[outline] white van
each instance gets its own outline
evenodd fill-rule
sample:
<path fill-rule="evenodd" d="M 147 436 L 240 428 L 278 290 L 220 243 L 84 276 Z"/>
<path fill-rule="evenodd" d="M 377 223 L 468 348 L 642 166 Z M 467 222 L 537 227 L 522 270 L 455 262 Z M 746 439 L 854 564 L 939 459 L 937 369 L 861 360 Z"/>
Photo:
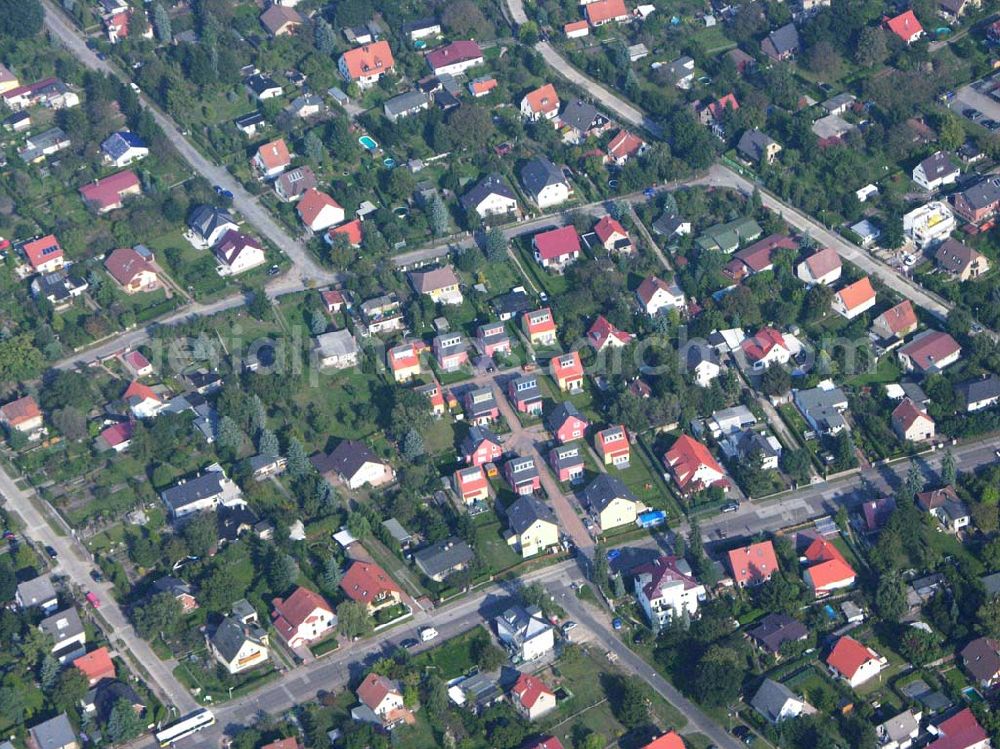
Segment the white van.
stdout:
<path fill-rule="evenodd" d="M 419 634 L 421 641 L 426 642 L 430 641 L 438 637 L 439 633 L 435 628 L 431 627 L 427 627 L 420 630 Z"/>

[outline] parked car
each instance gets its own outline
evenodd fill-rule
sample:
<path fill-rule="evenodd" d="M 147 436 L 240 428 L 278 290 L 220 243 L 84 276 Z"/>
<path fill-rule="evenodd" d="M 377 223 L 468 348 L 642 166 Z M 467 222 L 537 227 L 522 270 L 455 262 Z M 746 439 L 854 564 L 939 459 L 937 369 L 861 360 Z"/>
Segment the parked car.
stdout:
<path fill-rule="evenodd" d="M 621 630 L 623 626 L 622 618 L 615 617 L 612 622 L 612 626 L 614 630 Z"/>
<path fill-rule="evenodd" d="M 99 608 L 101 604 L 100 599 L 92 592 L 88 591 L 85 596 L 87 601 L 95 608 Z"/>
<path fill-rule="evenodd" d="M 609 562 L 615 560 L 620 557 L 621 553 L 620 549 L 610 549 L 606 554 L 607 559 Z"/>
<path fill-rule="evenodd" d="M 400 643 L 400 647 L 407 649 L 411 649 L 419 644 L 417 640 L 413 638 L 407 638 Z"/>
<path fill-rule="evenodd" d="M 431 627 L 425 627 L 419 631 L 421 641 L 426 642 L 430 641 L 438 637 L 439 633 L 435 628 Z"/>
<path fill-rule="evenodd" d="M 52 559 L 55 559 L 59 556 L 55 548 L 47 544 L 44 548 L 48 556 Z"/>
<path fill-rule="evenodd" d="M 102 573 L 98 570 L 95 569 L 90 571 L 90 576 L 95 582 L 100 583 L 104 580 Z"/>
<path fill-rule="evenodd" d="M 739 503 L 735 501 L 731 501 L 722 506 L 722 513 L 729 513 L 737 511 L 739 508 Z"/>

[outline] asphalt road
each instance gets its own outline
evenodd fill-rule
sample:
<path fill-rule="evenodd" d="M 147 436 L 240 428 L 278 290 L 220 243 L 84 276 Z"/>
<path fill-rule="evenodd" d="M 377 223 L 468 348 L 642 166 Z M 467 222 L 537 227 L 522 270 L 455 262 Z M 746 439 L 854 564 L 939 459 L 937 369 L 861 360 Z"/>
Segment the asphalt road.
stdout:
<path fill-rule="evenodd" d="M 319 283 L 337 281 L 340 275 L 320 267 L 311 256 L 304 242 L 290 235 L 271 217 L 270 212 L 235 179 L 226 169 L 207 160 L 184 136 L 173 120 L 143 94 L 139 94 L 140 103 L 149 111 L 172 144 L 193 169 L 211 183 L 229 190 L 233 195 L 233 206 L 265 237 L 290 257 L 302 282 L 311 279 Z M 49 0 L 42 0 L 45 11 L 45 24 L 53 38 L 57 40 L 87 68 L 105 73 L 128 83 L 129 79 L 115 66 L 97 57 L 96 53 L 88 48 L 84 37 Z"/>

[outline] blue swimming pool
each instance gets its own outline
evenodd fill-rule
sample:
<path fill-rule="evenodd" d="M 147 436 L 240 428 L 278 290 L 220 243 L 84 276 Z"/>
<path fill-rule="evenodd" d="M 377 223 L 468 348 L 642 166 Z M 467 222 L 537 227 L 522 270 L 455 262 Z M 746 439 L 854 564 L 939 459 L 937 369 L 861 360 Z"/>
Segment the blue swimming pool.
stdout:
<path fill-rule="evenodd" d="M 374 139 L 367 135 L 360 136 L 358 139 L 359 144 L 369 151 L 375 151 L 378 147 L 378 143 Z"/>

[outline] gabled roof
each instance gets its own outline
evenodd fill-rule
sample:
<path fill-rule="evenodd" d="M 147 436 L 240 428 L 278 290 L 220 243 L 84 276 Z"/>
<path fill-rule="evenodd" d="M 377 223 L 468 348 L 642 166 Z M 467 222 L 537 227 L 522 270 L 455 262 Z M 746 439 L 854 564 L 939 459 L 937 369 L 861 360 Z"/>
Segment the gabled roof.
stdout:
<path fill-rule="evenodd" d="M 904 41 L 908 43 L 913 36 L 924 31 L 912 10 L 908 10 L 886 21 L 886 24 L 891 31 Z"/>
<path fill-rule="evenodd" d="M 548 115 L 553 112 L 558 110 L 560 102 L 554 84 L 548 83 L 526 94 L 524 98 L 528 104 L 528 108 L 534 113 L 542 115 Z"/>
<path fill-rule="evenodd" d="M 587 133 L 592 129 L 606 124 L 607 120 L 592 103 L 577 98 L 567 104 L 560 116 L 560 122 L 574 129 L 580 133 Z"/>
<path fill-rule="evenodd" d="M 930 420 L 933 425 L 933 421 L 926 411 L 917 405 L 914 401 L 907 397 L 904 397 L 891 414 L 892 423 L 899 426 L 904 432 L 910 429 L 918 419 L 922 418 Z"/>
<path fill-rule="evenodd" d="M 462 196 L 461 202 L 466 211 L 474 210 L 485 200 L 493 194 L 512 200 L 516 200 L 515 194 L 504 178 L 498 173 L 491 173 Z"/>
<path fill-rule="evenodd" d="M 644 305 L 648 305 L 653 298 L 657 291 L 662 291 L 672 296 L 683 295 L 676 282 L 669 283 L 655 276 L 647 276 L 641 283 L 636 292 L 638 296 Z"/>
<path fill-rule="evenodd" d="M 122 157 L 132 148 L 147 148 L 144 142 L 138 135 L 127 130 L 114 133 L 104 140 L 101 146 L 102 151 L 112 160 L 116 160 Z"/>
<path fill-rule="evenodd" d="M 510 528 L 520 535 L 540 520 L 557 526 L 557 519 L 552 509 L 546 504 L 532 494 L 521 496 L 507 508 L 506 512 Z"/>
<path fill-rule="evenodd" d="M 349 50 L 341 56 L 349 75 L 352 80 L 384 73 L 394 66 L 394 60 L 391 49 L 387 41 L 382 40 Z"/>
<path fill-rule="evenodd" d="M 671 730 L 655 739 L 651 742 L 642 746 L 640 749 L 685 749 L 685 745 L 681 736 L 675 731 Z"/>
<path fill-rule="evenodd" d="M 753 628 L 748 631 L 748 635 L 759 643 L 766 649 L 774 653 L 779 652 L 782 645 L 787 642 L 793 642 L 801 640 L 808 636 L 809 631 L 803 623 L 785 614 L 777 613 L 770 613 L 760 620 Z"/>
<path fill-rule="evenodd" d="M 80 670 L 87 677 L 90 682 L 102 678 L 114 678 L 115 672 L 115 667 L 107 648 L 103 646 L 74 660 L 72 665 Z"/>
<path fill-rule="evenodd" d="M 985 256 L 976 250 L 954 239 L 949 237 L 938 248 L 935 254 L 935 262 L 947 271 L 954 274 L 961 274 L 972 264 L 984 260 Z"/>
<path fill-rule="evenodd" d="M 636 497 L 618 477 L 609 474 L 601 473 L 584 489 L 583 495 L 588 505 L 595 510 L 600 512 L 610 505 L 615 499 L 622 498 L 634 503 L 638 501 Z"/>
<path fill-rule="evenodd" d="M 536 156 L 525 164 L 520 172 L 521 180 L 526 190 L 535 195 L 547 186 L 566 183 L 566 177 L 560 169 L 545 156 Z"/>
<path fill-rule="evenodd" d="M 920 369 L 924 371 L 932 369 L 939 362 L 953 355 L 961 350 L 960 346 L 949 334 L 934 330 L 930 330 L 918 335 L 908 343 L 899 349 L 899 353 L 907 356 Z"/>
<path fill-rule="evenodd" d="M 521 673 L 512 690 L 512 694 L 516 695 L 519 701 L 526 709 L 530 710 L 542 695 L 550 695 L 554 697 L 554 693 L 538 678 L 529 674 Z"/>
<path fill-rule="evenodd" d="M 387 592 L 401 594 L 401 589 L 381 567 L 374 563 L 359 561 L 354 561 L 341 579 L 340 587 L 352 601 L 368 604 L 375 600 L 382 594 Z"/>
<path fill-rule="evenodd" d="M 269 170 L 284 166 L 288 166 L 291 162 L 291 158 L 286 144 L 283 138 L 280 138 L 260 146 L 257 151 L 257 155 L 265 169 Z"/>
<path fill-rule="evenodd" d="M 823 248 L 807 258 L 804 262 L 809 271 L 810 275 L 814 278 L 820 278 L 842 267 L 842 262 L 840 256 L 834 248 Z"/>
<path fill-rule="evenodd" d="M 955 384 L 955 390 L 966 404 L 973 404 L 995 398 L 1000 398 L 1000 377 L 994 374 L 965 381 Z"/>
<path fill-rule="evenodd" d="M 304 223 L 310 225 L 318 218 L 322 211 L 328 208 L 343 210 L 341 206 L 332 197 L 312 187 L 305 191 L 297 205 L 297 210 Z"/>
<path fill-rule="evenodd" d="M 565 256 L 581 250 L 580 239 L 573 224 L 539 233 L 533 236 L 533 244 L 534 248 L 542 259 L 551 260 Z"/>
<path fill-rule="evenodd" d="M 134 422 L 121 422 L 108 427 L 101 432 L 99 436 L 108 446 L 113 448 L 130 440 L 134 430 Z"/>
<path fill-rule="evenodd" d="M 732 576 L 736 584 L 746 584 L 761 580 L 767 579 L 779 569 L 775 551 L 771 540 L 755 543 L 729 551 L 727 555 Z"/>
<path fill-rule="evenodd" d="M 414 271 L 410 273 L 410 280 L 415 290 L 419 293 L 424 294 L 452 286 L 457 286 L 460 282 L 457 275 L 451 266 L 445 266 L 440 268 L 424 271 Z"/>
<path fill-rule="evenodd" d="M 117 248 L 104 261 L 105 268 L 114 279 L 123 285 L 127 285 L 138 275 L 143 272 L 156 273 L 155 269 L 145 257 L 132 248 Z"/>
<path fill-rule="evenodd" d="M 788 349 L 782 334 L 772 327 L 763 327 L 753 337 L 745 339 L 740 345 L 743 352 L 751 361 L 757 361 L 763 359 L 776 345 Z"/>
<path fill-rule="evenodd" d="M 272 35 L 277 33 L 287 24 L 300 25 L 304 22 L 302 16 L 293 8 L 281 5 L 271 5 L 260 17 L 261 22 Z"/>
<path fill-rule="evenodd" d="M 929 749 L 967 749 L 978 745 L 989 740 L 989 736 L 978 722 L 971 708 L 966 708 L 936 726 L 940 736 L 929 745 Z"/>
<path fill-rule="evenodd" d="M 587 18 L 591 25 L 596 25 L 611 20 L 628 16 L 628 10 L 625 5 L 624 0 L 597 0 L 586 5 L 585 10 Z"/>
<path fill-rule="evenodd" d="M 930 182 L 936 180 L 953 173 L 957 174 L 960 170 L 951 161 L 946 153 L 938 151 L 925 159 L 918 164 L 926 177 Z"/>
<path fill-rule="evenodd" d="M 316 469 L 322 474 L 335 473 L 349 479 L 358 473 L 366 463 L 376 463 L 380 465 L 385 465 L 385 461 L 381 460 L 366 444 L 353 440 L 342 440 L 331 453 L 327 454 L 320 453 L 309 458 Z"/>
<path fill-rule="evenodd" d="M 633 335 L 619 329 L 611 323 L 602 314 L 598 316 L 588 331 L 587 336 L 588 340 L 599 350 L 603 348 L 605 344 L 611 337 L 623 344 L 629 344 L 633 339 Z"/>
<path fill-rule="evenodd" d="M 875 299 L 876 293 L 868 277 L 866 276 L 836 292 L 835 296 L 841 303 L 848 312 L 871 302 Z"/>
<path fill-rule="evenodd" d="M 566 421 L 572 418 L 578 419 L 586 424 L 586 420 L 571 401 L 566 401 L 559 404 L 547 415 L 545 419 L 547 427 L 553 433 L 558 431 Z"/>
<path fill-rule="evenodd" d="M 50 234 L 24 243 L 21 248 L 32 267 L 37 269 L 41 265 L 55 258 L 63 256 L 63 251 L 58 242 L 55 236 Z"/>
<path fill-rule="evenodd" d="M 597 223 L 593 229 L 598 238 L 603 244 L 616 234 L 628 237 L 628 233 L 619 221 L 609 215 L 605 215 Z"/>
<path fill-rule="evenodd" d="M 329 228 L 327 233 L 329 238 L 333 238 L 340 235 L 345 237 L 349 245 L 356 247 L 361 246 L 363 239 L 363 229 L 361 219 L 356 219 L 334 227 Z"/>
<path fill-rule="evenodd" d="M 458 40 L 427 53 L 426 59 L 431 68 L 436 71 L 441 68 L 451 65 L 483 58 L 482 50 L 476 41 L 466 40 Z"/>
<path fill-rule="evenodd" d="M 910 300 L 905 300 L 882 313 L 877 319 L 882 319 L 890 332 L 896 335 L 903 331 L 908 330 L 917 324 L 917 316 Z"/>
<path fill-rule="evenodd" d="M 553 377 L 557 379 L 573 376 L 583 376 L 583 370 L 582 362 L 578 351 L 572 351 L 569 353 L 561 356 L 553 357 L 550 362 Z"/>
<path fill-rule="evenodd" d="M 272 603 L 274 610 L 272 614 L 274 626 L 282 636 L 287 639 L 293 637 L 298 629 L 308 620 L 317 608 L 333 614 L 333 609 L 322 596 L 306 588 L 299 586 L 287 599 L 277 598 L 273 599 Z"/>
<path fill-rule="evenodd" d="M 878 660 L 879 656 L 873 651 L 856 640 L 849 636 L 842 636 L 836 643 L 826 659 L 826 663 L 847 679 L 851 679 L 864 664 L 871 660 Z"/>
<path fill-rule="evenodd" d="M 141 182 L 133 170 L 125 170 L 79 188 L 79 191 L 85 200 L 100 209 L 120 203 L 122 197 L 122 193 L 140 187 Z"/>
<path fill-rule="evenodd" d="M 130 383 L 122 397 L 127 403 L 141 402 L 147 400 L 153 400 L 159 402 L 163 401 L 152 388 L 136 380 Z"/>
<path fill-rule="evenodd" d="M 741 136 L 736 148 L 743 154 L 754 161 L 761 161 L 767 154 L 767 149 L 772 145 L 776 143 L 770 136 L 757 129 L 747 129 Z"/>
<path fill-rule="evenodd" d="M 402 695 L 396 682 L 374 672 L 369 674 L 359 686 L 357 690 L 358 700 L 373 710 L 376 709 L 388 695 L 393 694 Z"/>
<path fill-rule="evenodd" d="M 642 148 L 645 144 L 642 139 L 627 130 L 622 129 L 610 140 L 607 146 L 607 153 L 614 158 L 618 159 L 630 157 L 636 155 Z"/>
<path fill-rule="evenodd" d="M 979 682 L 992 682 L 1000 672 L 1000 641 L 993 638 L 980 637 L 967 644 L 961 652 L 964 668 Z"/>
<path fill-rule="evenodd" d="M 792 700 L 801 702 L 801 698 L 796 695 L 786 686 L 767 677 L 758 689 L 751 701 L 751 706 L 759 713 L 770 722 L 775 723 L 781 718 L 782 711 L 787 703 Z"/>
<path fill-rule="evenodd" d="M 25 395 L 0 407 L 0 414 L 6 422 L 13 426 L 38 418 L 42 415 L 38 405 L 33 396 L 29 395 Z"/>
<path fill-rule="evenodd" d="M 681 488 L 686 490 L 692 483 L 699 468 L 706 467 L 720 474 L 724 473 L 722 468 L 712 455 L 706 446 L 688 435 L 684 434 L 679 437 L 665 454 L 664 459 L 674 474 Z"/>
<path fill-rule="evenodd" d="M 796 52 L 799 48 L 799 35 L 794 23 L 789 23 L 781 27 L 770 32 L 767 37 L 764 44 L 765 52 L 779 56 Z"/>
<path fill-rule="evenodd" d="M 674 556 L 659 556 L 653 561 L 635 568 L 630 573 L 638 577 L 645 575 L 650 576 L 643 586 L 643 592 L 648 600 L 653 601 L 660 597 L 660 593 L 665 583 L 680 584 L 684 590 L 689 590 L 699 587 L 699 583 L 692 576 L 686 563 L 680 564 L 681 560 Z"/>

